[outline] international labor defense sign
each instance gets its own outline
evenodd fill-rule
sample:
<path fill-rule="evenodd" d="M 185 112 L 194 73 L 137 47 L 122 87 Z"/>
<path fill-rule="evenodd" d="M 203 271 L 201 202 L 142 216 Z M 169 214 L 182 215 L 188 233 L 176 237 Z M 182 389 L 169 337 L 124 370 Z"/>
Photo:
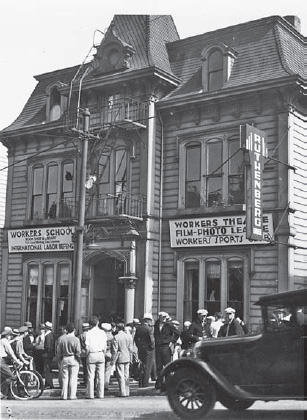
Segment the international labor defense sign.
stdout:
<path fill-rule="evenodd" d="M 245 245 L 253 243 L 258 244 L 268 244 L 273 238 L 273 229 L 272 214 L 266 214 L 262 215 L 263 233 L 262 241 L 252 241 L 247 238 L 246 233 L 246 219 L 245 215 L 209 217 L 185 219 L 169 220 L 170 230 L 171 247 L 195 247 L 218 246 Z"/>
<path fill-rule="evenodd" d="M 247 124 L 245 126 L 241 126 L 241 146 L 248 157 L 244 159 L 246 163 L 246 214 L 247 236 L 249 239 L 262 241 L 264 232 L 263 229 L 263 201 L 262 197 L 263 193 L 263 180 L 264 158 L 268 157 L 267 142 L 266 134 L 262 131 Z"/>
<path fill-rule="evenodd" d="M 39 228 L 8 230 L 8 239 L 9 253 L 39 252 L 60 251 L 74 251 L 74 245 L 72 237 L 76 227 L 67 227 L 62 226 L 58 227 Z"/>

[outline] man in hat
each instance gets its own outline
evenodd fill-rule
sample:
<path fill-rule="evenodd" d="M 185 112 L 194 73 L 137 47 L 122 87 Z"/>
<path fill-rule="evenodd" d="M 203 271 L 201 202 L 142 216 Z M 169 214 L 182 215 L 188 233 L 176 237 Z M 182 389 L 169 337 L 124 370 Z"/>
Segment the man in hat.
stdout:
<path fill-rule="evenodd" d="M 162 379 L 161 374 L 164 367 L 170 362 L 172 358 L 171 343 L 175 344 L 179 336 L 179 332 L 171 323 L 167 321 L 169 314 L 161 310 L 158 314 L 158 319 L 154 325 L 155 351 L 156 360 L 157 380 L 155 385 L 156 389 L 160 389 L 162 384 Z"/>
<path fill-rule="evenodd" d="M 87 370 L 86 359 L 87 357 L 85 339 L 86 341 L 86 336 L 90 326 L 88 322 L 84 322 L 82 325 L 82 331 L 80 335 L 79 334 L 79 338 L 81 349 L 81 360 L 83 368 L 83 385 L 86 386 L 87 382 Z"/>
<path fill-rule="evenodd" d="M 44 356 L 43 358 L 44 350 L 45 330 L 45 325 L 40 323 L 39 327 L 39 331 L 37 337 L 35 338 L 34 349 L 34 357 L 35 369 L 40 373 L 43 378 L 44 376 Z"/>
<path fill-rule="evenodd" d="M 229 307 L 225 309 L 225 322 L 223 326 L 222 325 L 218 333 L 218 337 L 238 336 L 242 336 L 245 335 L 244 331 L 239 321 L 235 318 L 235 314 L 236 310 L 233 308 Z"/>
<path fill-rule="evenodd" d="M 52 389 L 53 387 L 53 382 L 51 368 L 52 360 L 55 354 L 55 342 L 54 335 L 52 329 L 53 327 L 51 322 L 47 321 L 46 321 L 44 325 L 45 330 L 44 345 L 44 351 L 43 355 L 44 359 L 44 365 L 45 385 L 45 389 Z"/>
<path fill-rule="evenodd" d="M 139 374 L 139 387 L 147 387 L 149 384 L 149 379 L 151 372 L 153 363 L 155 344 L 152 326 L 153 319 L 151 313 L 145 313 L 143 317 L 142 322 L 138 327 L 135 334 L 134 340 L 138 350 L 138 357 L 141 362 L 141 366 Z"/>
<path fill-rule="evenodd" d="M 23 344 L 24 338 L 28 333 L 28 327 L 26 326 L 21 326 L 19 329 L 19 334 L 18 338 L 16 342 L 16 348 L 15 352 L 17 357 L 26 365 L 30 365 L 33 359 L 33 358 L 25 353 Z M 33 366 L 29 367 L 32 368 L 32 367 Z"/>
<path fill-rule="evenodd" d="M 118 332 L 114 338 L 112 344 L 112 355 L 111 364 L 114 364 L 116 367 L 117 377 L 120 391 L 119 396 L 122 397 L 128 397 L 130 393 L 129 384 L 129 368 L 131 357 L 133 344 L 131 334 L 125 330 L 125 327 L 123 323 L 118 323 L 117 326 Z"/>
<path fill-rule="evenodd" d="M 18 360 L 12 349 L 9 341 L 12 335 L 12 328 L 8 328 L 1 331 L 0 350 L 0 366 L 1 388 L 1 398 L 7 395 L 9 385 L 15 378 L 13 374 L 8 365 L 11 359 L 21 366 L 22 366 L 22 361 Z"/>
<path fill-rule="evenodd" d="M 207 321 L 208 311 L 205 309 L 198 309 L 197 312 L 197 317 L 190 327 L 189 331 L 190 335 L 190 341 L 195 343 L 196 342 L 204 338 L 211 338 L 211 334 L 209 324 Z"/>

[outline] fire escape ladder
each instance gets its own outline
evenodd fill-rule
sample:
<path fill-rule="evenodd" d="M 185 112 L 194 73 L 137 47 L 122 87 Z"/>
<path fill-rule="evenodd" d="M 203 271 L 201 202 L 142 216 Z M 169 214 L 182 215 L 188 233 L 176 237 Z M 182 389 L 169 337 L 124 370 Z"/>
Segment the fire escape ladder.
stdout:
<path fill-rule="evenodd" d="M 93 146 L 91 155 L 90 156 L 90 161 L 94 163 L 91 164 L 92 170 L 94 175 L 97 175 L 97 178 L 87 200 L 86 205 L 85 216 L 88 217 L 90 213 L 90 211 L 93 201 L 98 189 L 102 178 L 109 163 L 111 154 L 113 150 L 117 140 L 116 134 L 109 139 L 113 127 L 110 127 L 104 139 L 103 138 L 103 143 L 99 152 L 97 154 L 97 147 Z M 106 157 L 103 164 L 100 163 L 102 155 Z"/>

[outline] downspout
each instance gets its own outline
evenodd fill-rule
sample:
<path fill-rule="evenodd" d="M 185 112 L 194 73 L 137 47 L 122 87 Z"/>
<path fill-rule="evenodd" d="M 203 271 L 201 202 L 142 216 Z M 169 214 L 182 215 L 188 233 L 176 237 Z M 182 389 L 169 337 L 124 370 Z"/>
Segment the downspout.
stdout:
<path fill-rule="evenodd" d="M 162 227 L 163 205 L 163 191 L 164 159 L 164 132 L 163 121 L 161 115 L 159 111 L 156 111 L 160 122 L 161 128 L 161 153 L 160 176 L 160 192 L 159 215 L 159 252 L 158 275 L 158 290 L 157 295 L 158 301 L 157 303 L 158 313 L 160 312 L 160 308 L 161 286 L 161 280 L 160 282 L 162 260 L 161 262 L 162 254 Z"/>

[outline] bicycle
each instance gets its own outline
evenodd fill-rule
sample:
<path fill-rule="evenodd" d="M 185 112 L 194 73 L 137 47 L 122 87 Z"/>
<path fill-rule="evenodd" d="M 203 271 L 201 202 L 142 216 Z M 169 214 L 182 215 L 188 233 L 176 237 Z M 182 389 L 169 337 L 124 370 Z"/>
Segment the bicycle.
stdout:
<path fill-rule="evenodd" d="M 44 389 L 44 385 L 43 380 L 41 376 L 37 371 L 33 370 L 29 370 L 23 366 L 21 366 L 15 363 L 10 367 L 15 378 L 12 382 L 11 380 L 8 390 L 7 396 L 15 399 L 22 400 L 26 400 L 38 398 L 42 395 Z"/>

